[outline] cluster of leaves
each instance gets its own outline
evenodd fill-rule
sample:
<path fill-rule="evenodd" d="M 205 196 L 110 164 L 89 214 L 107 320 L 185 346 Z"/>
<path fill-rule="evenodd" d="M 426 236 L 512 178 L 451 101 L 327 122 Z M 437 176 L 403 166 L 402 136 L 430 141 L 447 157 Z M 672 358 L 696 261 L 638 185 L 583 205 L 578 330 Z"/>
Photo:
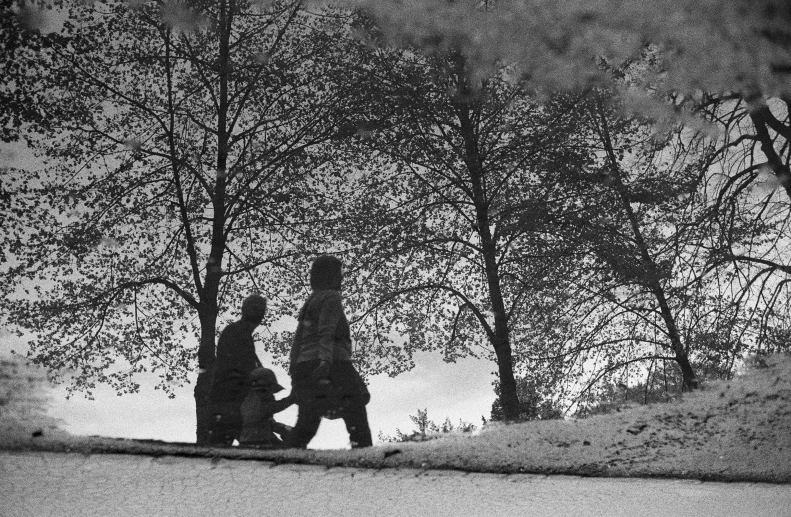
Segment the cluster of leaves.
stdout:
<path fill-rule="evenodd" d="M 365 10 L 353 13 L 289 1 L 98 2 L 62 5 L 63 29 L 47 34 L 30 30 L 38 15 L 5 0 L 4 19 L 3 139 L 21 135 L 48 165 L 41 172 L 4 171 L 2 187 L 10 222 L 3 243 L 7 289 L 2 303 L 10 321 L 40 335 L 31 348 L 37 360 L 55 369 L 76 368 L 78 387 L 107 381 L 120 390 L 136 390 L 133 374 L 151 365 L 163 369 L 163 387 L 182 382 L 193 367 L 197 335 L 202 367 L 210 363 L 220 313 L 254 290 L 273 299 L 267 324 L 294 314 L 307 289 L 304 272 L 316 252 L 337 252 L 347 264 L 345 293 L 355 333 L 356 359 L 362 372 L 398 374 L 411 368 L 415 350 L 440 351 L 448 362 L 470 355 L 498 362 L 494 419 L 543 419 L 611 395 L 612 386 L 641 384 L 652 393 L 661 369 L 666 393 L 704 378 L 730 375 L 736 357 L 746 352 L 789 347 L 788 217 L 789 111 L 781 69 L 788 64 L 787 7 L 774 0 L 762 0 L 752 9 L 743 1 L 709 0 L 678 10 L 679 2 L 453 2 L 428 8 L 426 3 L 354 2 Z M 265 338 L 266 347 L 285 360 L 291 334 L 279 331 Z M 673 23 L 655 14 L 679 11 Z"/>
<path fill-rule="evenodd" d="M 548 420 L 562 418 L 563 414 L 562 402 L 558 394 L 563 383 L 563 379 L 550 377 L 551 370 L 536 368 L 528 374 L 521 376 L 517 376 L 517 390 L 519 401 L 519 413 L 516 421 Z M 492 405 L 490 421 L 503 421 L 507 420 L 500 397 L 500 384 L 496 381 L 494 391 L 497 396 Z"/>
<path fill-rule="evenodd" d="M 43 171 L 3 170 L 3 188 L 12 194 L 3 248 L 10 256 L 3 307 L 9 322 L 36 332 L 30 349 L 36 360 L 56 370 L 75 368 L 77 387 L 89 388 L 96 382 L 109 382 L 120 391 L 136 391 L 135 373 L 152 367 L 162 372 L 162 389 L 184 382 L 193 365 L 197 345 L 212 357 L 216 328 L 236 314 L 229 311 L 252 291 L 272 297 L 267 323 L 293 313 L 304 290 L 304 258 L 317 242 L 310 230 L 322 216 L 323 192 L 309 177 L 322 169 L 334 151 L 327 145 L 340 135 L 354 109 L 356 76 L 338 63 L 353 56 L 357 43 L 351 39 L 347 13 L 305 11 L 298 2 L 281 1 L 259 5 L 249 2 L 133 3 L 112 1 L 64 4 L 59 12 L 66 20 L 61 30 L 48 36 L 31 30 L 17 11 L 4 22 L 10 42 L 6 72 L 7 113 L 16 131 L 45 164 Z"/>
<path fill-rule="evenodd" d="M 619 70 L 615 89 L 589 89 L 532 105 L 524 83 L 512 80 L 509 66 L 469 87 L 470 74 L 453 75 L 467 63 L 452 51 L 424 58 L 408 53 L 418 70 L 404 73 L 402 87 L 388 93 L 403 120 L 380 125 L 360 143 L 375 156 L 378 171 L 366 179 L 364 172 L 355 178 L 359 194 L 353 205 L 354 239 L 345 237 L 353 263 L 362 264 L 356 300 L 371 326 L 387 339 L 387 328 L 409 337 L 403 348 L 443 351 L 448 359 L 479 353 L 497 361 L 497 295 L 505 302 L 506 325 L 516 369 L 553 373 L 565 382 L 551 384 L 555 396 L 582 403 L 617 382 L 634 383 L 650 375 L 656 361 L 678 363 L 663 369 L 683 377 L 683 384 L 691 388 L 702 378 L 728 375 L 738 355 L 766 346 L 766 337 L 787 327 L 782 259 L 776 259 L 773 278 L 756 289 L 749 266 L 734 274 L 732 262 L 719 261 L 715 250 L 753 240 L 751 256 L 763 245 L 762 253 L 782 253 L 788 242 L 781 237 L 788 216 L 787 203 L 777 191 L 761 198 L 764 217 L 749 216 L 744 204 L 730 209 L 751 220 L 750 233 L 722 232 L 717 203 L 723 198 L 721 177 L 735 175 L 730 147 L 700 123 L 692 127 L 629 114 L 629 98 L 620 94 L 656 63 L 648 58 Z M 464 133 L 464 115 L 472 113 L 473 136 Z M 487 269 L 487 238 L 497 266 Z M 483 195 L 475 197 L 476 178 L 481 181 Z M 412 93 L 420 83 L 429 86 L 422 94 Z M 675 102 L 658 94 L 655 102 Z M 531 405 L 532 395 L 520 394 Z M 756 320 L 756 310 L 767 316 Z"/>
<path fill-rule="evenodd" d="M 595 57 L 620 64 L 640 54 L 647 43 L 656 45 L 667 62 L 659 74 L 669 87 L 686 93 L 694 90 L 719 91 L 759 87 L 772 95 L 788 89 L 785 76 L 789 68 L 789 23 L 791 10 L 783 0 L 705 0 L 691 4 L 683 0 L 660 0 L 649 3 L 638 0 L 604 0 L 593 2 L 574 0 L 563 2 L 515 0 L 481 0 L 440 3 L 427 0 L 404 3 L 394 0 L 355 0 L 348 3 L 365 8 L 378 19 L 388 41 L 436 49 L 460 48 L 472 59 L 475 67 L 483 76 L 502 62 L 517 63 L 535 85 L 547 91 L 609 82 L 609 77 L 597 65 Z"/>

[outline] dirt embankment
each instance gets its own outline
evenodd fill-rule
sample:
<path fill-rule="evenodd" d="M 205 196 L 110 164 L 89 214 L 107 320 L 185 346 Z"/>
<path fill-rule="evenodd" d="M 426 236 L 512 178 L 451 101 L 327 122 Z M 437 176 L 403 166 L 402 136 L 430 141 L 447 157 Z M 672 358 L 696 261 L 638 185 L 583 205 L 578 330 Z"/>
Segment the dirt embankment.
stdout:
<path fill-rule="evenodd" d="M 791 483 L 791 357 L 772 357 L 762 367 L 753 367 L 731 381 L 713 382 L 675 402 L 630 408 L 582 420 L 547 421 L 508 425 L 489 425 L 476 436 L 449 436 L 425 442 L 389 444 L 356 451 L 286 450 L 268 451 L 237 448 L 217 448 L 149 441 L 70 436 L 56 428 L 57 424 L 39 410 L 40 398 L 30 395 L 35 382 L 26 378 L 27 373 L 2 376 L 5 397 L 0 405 L 0 449 L 188 456 L 271 461 L 277 463 L 301 463 L 347 467 L 449 469 L 474 472 L 564 474 L 615 477 L 668 477 L 710 480 Z M 20 388 L 27 383 L 26 399 L 14 398 L 9 382 Z M 10 371 L 4 362 L 3 371 Z"/>

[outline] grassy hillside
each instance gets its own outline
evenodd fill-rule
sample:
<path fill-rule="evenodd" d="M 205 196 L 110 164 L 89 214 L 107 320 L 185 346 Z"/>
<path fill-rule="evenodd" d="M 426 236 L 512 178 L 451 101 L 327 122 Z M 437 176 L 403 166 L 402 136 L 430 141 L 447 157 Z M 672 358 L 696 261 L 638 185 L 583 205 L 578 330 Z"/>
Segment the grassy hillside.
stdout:
<path fill-rule="evenodd" d="M 675 402 L 628 408 L 582 420 L 541 421 L 510 425 L 489 425 L 476 435 L 446 435 L 439 439 L 424 442 L 388 444 L 357 451 L 264 451 L 236 448 L 215 448 L 147 441 L 70 436 L 62 432 L 40 410 L 42 397 L 34 395 L 41 384 L 29 380 L 28 371 L 19 367 L 17 375 L 5 375 L 8 363 L 3 363 L 2 392 L 6 394 L 0 409 L 0 449 L 68 451 L 91 453 L 169 454 L 361 467 L 392 468 L 453 469 L 477 472 L 669 477 L 791 483 L 791 358 L 779 356 L 767 358 L 765 365 L 751 367 L 733 380 L 713 382 Z M 17 389 L 26 395 L 17 398 Z"/>

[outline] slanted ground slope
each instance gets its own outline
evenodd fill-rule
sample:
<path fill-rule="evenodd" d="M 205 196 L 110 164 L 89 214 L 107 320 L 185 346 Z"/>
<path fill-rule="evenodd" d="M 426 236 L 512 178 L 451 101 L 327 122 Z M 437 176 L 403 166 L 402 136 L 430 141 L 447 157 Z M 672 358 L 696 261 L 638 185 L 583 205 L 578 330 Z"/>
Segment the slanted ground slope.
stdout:
<path fill-rule="evenodd" d="M 762 365 L 751 367 L 731 381 L 712 382 L 674 402 L 638 407 L 625 407 L 618 411 L 581 420 L 543 421 L 509 425 L 489 425 L 475 436 L 453 435 L 418 443 L 392 443 L 356 451 L 288 450 L 267 451 L 237 448 L 217 448 L 149 441 L 72 436 L 58 429 L 56 423 L 30 406 L 40 402 L 36 397 L 16 397 L 16 392 L 29 393 L 34 375 L 9 375 L 10 362 L 2 363 L 0 398 L 0 449 L 41 451 L 195 456 L 354 467 L 448 469 L 479 472 L 561 474 L 619 477 L 670 477 L 709 480 L 791 483 L 791 357 L 775 356 L 766 359 Z"/>

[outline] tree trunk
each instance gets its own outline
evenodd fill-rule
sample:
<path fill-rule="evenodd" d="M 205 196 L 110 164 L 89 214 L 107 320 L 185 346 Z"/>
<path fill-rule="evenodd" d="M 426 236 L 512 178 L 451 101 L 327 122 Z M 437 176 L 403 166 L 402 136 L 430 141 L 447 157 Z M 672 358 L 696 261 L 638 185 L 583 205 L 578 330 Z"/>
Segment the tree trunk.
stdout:
<path fill-rule="evenodd" d="M 618 177 L 616 181 L 620 188 L 620 193 L 624 208 L 630 221 L 636 242 L 640 250 L 641 262 L 645 270 L 649 272 L 650 277 L 647 283 L 659 306 L 660 310 L 675 358 L 682 371 L 683 383 L 682 389 L 687 390 L 697 389 L 698 385 L 697 379 L 691 365 L 673 314 L 670 308 L 665 292 L 657 275 L 658 268 L 652 257 L 644 239 L 635 214 L 631 207 L 625 188 Z"/>
<path fill-rule="evenodd" d="M 747 97 L 749 116 L 755 128 L 757 140 L 760 144 L 761 150 L 766 157 L 771 170 L 786 193 L 788 198 L 791 199 L 791 170 L 774 148 L 774 141 L 769 132 L 770 121 L 774 123 L 773 128 L 787 138 L 791 132 L 791 127 L 785 125 L 776 119 L 764 100 L 758 96 L 752 95 Z"/>
<path fill-rule="evenodd" d="M 212 204 L 213 211 L 211 248 L 207 262 L 205 278 L 201 295 L 201 307 L 199 311 L 201 324 L 201 340 L 199 350 L 199 374 L 195 390 L 197 443 L 206 443 L 212 416 L 209 407 L 216 357 L 215 343 L 219 288 L 222 275 L 222 264 L 226 242 L 225 238 L 227 171 L 229 136 L 228 125 L 229 95 L 228 82 L 231 69 L 230 52 L 230 37 L 235 5 L 232 1 L 219 3 L 219 99 L 217 127 L 217 136 L 218 140 L 216 181 Z"/>
<path fill-rule="evenodd" d="M 631 207 L 625 188 L 618 177 L 616 181 L 620 188 L 620 197 L 631 224 L 635 239 L 640 251 L 641 262 L 645 270 L 649 272 L 650 277 L 647 283 L 659 306 L 660 310 L 675 358 L 681 369 L 683 381 L 682 389 L 689 391 L 698 387 L 698 382 L 689 360 L 687 352 L 681 340 L 681 336 L 676 323 L 675 318 L 670 308 L 665 292 L 657 275 L 658 268 L 652 257 L 644 239 L 635 214 Z"/>
<path fill-rule="evenodd" d="M 500 332 L 496 332 L 496 342 L 493 343 L 498 363 L 498 375 L 500 383 L 500 401 L 503 412 L 504 419 L 507 421 L 516 421 L 520 419 L 520 403 L 517 391 L 517 387 L 513 370 L 513 364 L 512 351 L 508 334 L 507 326 L 503 336 L 499 336 Z"/>
<path fill-rule="evenodd" d="M 215 303 L 213 312 L 210 308 L 202 307 L 199 314 L 201 325 L 201 335 L 198 353 L 198 377 L 194 391 L 196 407 L 196 444 L 202 444 L 208 443 L 210 425 L 212 416 L 210 410 L 210 398 L 214 375 L 214 367 L 216 359 L 215 341 L 217 312 Z"/>
<path fill-rule="evenodd" d="M 642 285 L 650 289 L 658 303 L 660 310 L 675 358 L 681 369 L 683 381 L 682 389 L 691 390 L 698 387 L 698 382 L 688 357 L 687 351 L 683 345 L 680 334 L 663 288 L 657 273 L 659 269 L 652 257 L 648 246 L 643 236 L 637 216 L 632 208 L 629 193 L 623 182 L 620 169 L 610 137 L 609 128 L 606 117 L 599 102 L 598 107 L 602 125 L 601 138 L 609 159 L 616 192 L 629 221 L 632 232 L 640 254 L 640 263 L 649 276 L 648 280 L 642 280 Z"/>
<path fill-rule="evenodd" d="M 497 358 L 500 387 L 500 399 L 505 421 L 517 421 L 520 416 L 520 404 L 513 369 L 513 360 L 510 342 L 510 331 L 508 317 L 501 288 L 499 268 L 497 261 L 497 240 L 490 230 L 489 201 L 486 196 L 484 184 L 484 169 L 477 143 L 477 136 L 470 113 L 470 106 L 460 102 L 457 107 L 460 124 L 460 131 L 464 140 L 465 161 L 471 182 L 476 214 L 476 221 L 481 242 L 489 297 L 494 317 L 494 333 L 489 336 Z M 463 92 L 467 90 L 466 84 L 460 79 Z"/>
<path fill-rule="evenodd" d="M 690 391 L 699 387 L 698 380 L 686 353 L 679 355 L 677 354 L 675 358 L 681 369 L 683 382 L 682 386 L 682 390 L 686 391 Z"/>
<path fill-rule="evenodd" d="M 212 253 L 209 257 L 199 315 L 201 326 L 201 338 L 198 353 L 198 377 L 194 392 L 196 404 L 196 443 L 203 444 L 208 443 L 208 433 L 212 416 L 209 410 L 211 390 L 214 376 L 214 368 L 216 360 L 216 324 L 218 313 L 218 297 L 221 274 L 222 252 L 217 252 L 217 245 L 213 244 Z M 217 232 L 215 228 L 214 241 L 223 240 L 223 231 Z M 213 254 L 218 253 L 219 257 Z"/>
<path fill-rule="evenodd" d="M 210 400 L 211 388 L 213 381 L 213 365 L 208 369 L 201 368 L 198 374 L 198 378 L 195 386 L 194 393 L 196 409 L 196 444 L 201 445 L 208 444 L 211 421 Z"/>
<path fill-rule="evenodd" d="M 496 245 L 488 226 L 489 222 L 486 210 L 479 210 L 479 223 L 482 224 L 480 231 L 484 254 L 484 261 L 490 300 L 494 317 L 494 338 L 492 342 L 498 362 L 498 374 L 500 382 L 500 399 L 505 421 L 516 421 L 520 419 L 520 403 L 513 368 L 512 349 L 510 343 L 510 329 L 501 288 L 499 270 L 497 262 Z"/>
<path fill-rule="evenodd" d="M 659 282 L 655 280 L 655 284 L 652 288 L 660 306 L 660 310 L 665 323 L 675 356 L 675 360 L 679 366 L 682 372 L 682 390 L 689 391 L 698 388 L 698 381 L 688 357 L 687 351 L 683 345 L 676 323 Z"/>

